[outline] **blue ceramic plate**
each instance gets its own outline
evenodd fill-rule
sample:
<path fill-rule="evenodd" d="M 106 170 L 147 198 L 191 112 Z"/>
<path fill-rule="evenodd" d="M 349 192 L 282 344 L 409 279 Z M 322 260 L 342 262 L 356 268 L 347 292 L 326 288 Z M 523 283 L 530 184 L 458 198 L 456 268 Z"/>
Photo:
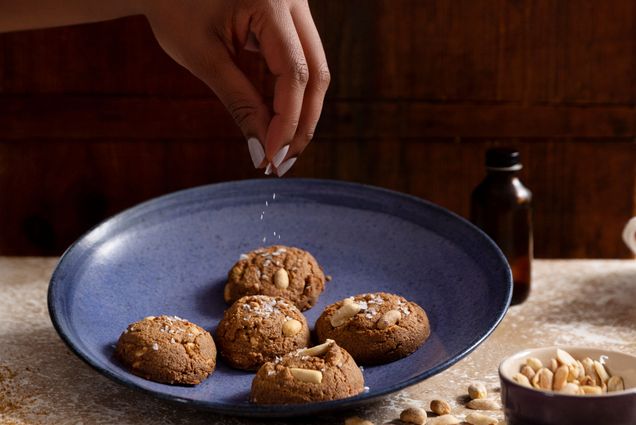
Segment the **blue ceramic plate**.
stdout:
<path fill-rule="evenodd" d="M 411 196 L 367 186 L 331 181 L 283 179 L 263 179 L 202 186 L 158 198 L 129 209 L 100 224 L 72 245 L 62 257 L 51 279 L 48 302 L 52 320 L 61 337 L 78 356 L 107 377 L 162 398 L 223 413 L 254 416 L 287 416 L 309 414 L 368 402 L 423 380 L 446 369 L 472 351 L 494 330 L 508 308 L 512 287 L 510 272 L 504 257 L 492 241 L 468 222 L 441 208 Z M 113 358 L 114 344 L 127 325 L 144 317 L 164 314 L 182 316 L 213 332 L 224 311 L 223 288 L 227 272 L 243 253 L 273 242 L 300 247 L 312 253 L 332 279 L 316 306 L 305 314 L 312 325 L 326 305 L 358 293 L 381 291 L 396 293 L 420 304 L 428 313 L 432 329 L 431 338 L 410 357 L 385 365 L 365 368 L 364 373 L 368 392 L 350 399 L 291 406 L 258 406 L 247 403 L 253 374 L 230 369 L 220 361 L 214 374 L 197 387 L 161 385 L 132 375 Z"/>

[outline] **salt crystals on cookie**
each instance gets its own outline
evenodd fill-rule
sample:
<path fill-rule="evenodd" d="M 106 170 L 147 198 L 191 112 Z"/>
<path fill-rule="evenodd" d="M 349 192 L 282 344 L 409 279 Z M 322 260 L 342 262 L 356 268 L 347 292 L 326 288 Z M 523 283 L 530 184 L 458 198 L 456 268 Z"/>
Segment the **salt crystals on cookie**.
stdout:
<path fill-rule="evenodd" d="M 410 313 L 410 311 L 407 305 L 407 304 L 402 301 L 398 301 L 398 308 L 401 312 L 403 315 L 408 316 Z"/>
<path fill-rule="evenodd" d="M 272 314 L 277 314 L 282 313 L 278 307 L 290 308 L 290 305 L 284 301 L 279 299 L 279 300 L 265 296 L 254 296 L 258 298 L 258 301 L 250 303 L 246 303 L 242 305 L 243 309 L 250 312 L 255 315 L 264 317 L 268 317 Z M 290 321 L 292 319 L 287 316 Z"/>

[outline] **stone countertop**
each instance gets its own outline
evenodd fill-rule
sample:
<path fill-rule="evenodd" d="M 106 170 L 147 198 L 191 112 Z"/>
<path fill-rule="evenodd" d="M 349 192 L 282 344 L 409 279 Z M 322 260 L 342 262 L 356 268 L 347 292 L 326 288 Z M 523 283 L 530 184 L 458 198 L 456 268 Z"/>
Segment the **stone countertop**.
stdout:
<path fill-rule="evenodd" d="M 397 419 L 401 410 L 410 404 L 428 409 L 430 399 L 441 398 L 450 402 L 457 417 L 463 418 L 467 411 L 462 407 L 468 383 L 478 380 L 485 383 L 493 397 L 499 398 L 497 366 L 504 357 L 525 348 L 554 345 L 578 345 L 595 346 L 636 354 L 636 260 L 539 260 L 534 263 L 533 293 L 523 305 L 512 307 L 496 331 L 470 355 L 439 375 L 359 409 L 334 413 L 320 417 L 263 421 L 221 416 L 208 412 L 199 412 L 164 402 L 114 383 L 93 370 L 72 354 L 61 341 L 50 322 L 46 305 L 46 292 L 49 279 L 57 258 L 16 258 L 0 257 L 0 424 L 209 424 L 230 425 L 266 423 L 272 425 L 289 423 L 306 424 L 343 424 L 345 418 L 355 415 L 371 420 L 376 424 L 400 423 Z M 494 412 L 492 416 L 502 417 L 502 412 Z"/>

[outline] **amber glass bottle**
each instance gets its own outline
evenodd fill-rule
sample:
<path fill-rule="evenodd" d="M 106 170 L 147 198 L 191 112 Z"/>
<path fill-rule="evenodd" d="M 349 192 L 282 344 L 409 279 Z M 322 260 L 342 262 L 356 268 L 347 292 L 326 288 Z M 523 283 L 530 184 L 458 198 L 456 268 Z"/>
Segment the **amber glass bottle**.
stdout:
<path fill-rule="evenodd" d="M 512 304 L 517 304 L 522 302 L 529 296 L 531 284 L 531 266 L 533 255 L 532 226 L 532 194 L 520 181 L 517 174 L 522 167 L 518 150 L 506 148 L 494 148 L 486 151 L 486 164 L 487 174 L 483 181 L 476 187 L 471 196 L 471 221 L 487 233 L 498 245 L 507 258 L 512 270 L 514 286 L 513 291 Z"/>

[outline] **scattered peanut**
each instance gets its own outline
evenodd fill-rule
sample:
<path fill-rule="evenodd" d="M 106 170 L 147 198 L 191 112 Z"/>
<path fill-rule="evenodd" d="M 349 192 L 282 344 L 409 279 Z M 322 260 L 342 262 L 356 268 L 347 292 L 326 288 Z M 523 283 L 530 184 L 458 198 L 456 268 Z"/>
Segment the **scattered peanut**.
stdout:
<path fill-rule="evenodd" d="M 580 387 L 580 388 L 585 395 L 597 395 L 602 394 L 602 390 L 601 387 L 597 386 L 589 386 L 585 385 Z"/>
<path fill-rule="evenodd" d="M 596 361 L 594 361 L 594 368 L 597 374 L 601 381 L 601 383 L 607 383 L 610 377 L 605 368 L 600 362 Z"/>
<path fill-rule="evenodd" d="M 357 417 L 351 417 L 346 419 L 345 421 L 345 425 L 374 425 L 374 423 L 356 416 Z"/>
<path fill-rule="evenodd" d="M 560 391 L 566 384 L 568 380 L 569 371 L 567 366 L 561 364 L 554 373 L 553 384 L 553 389 L 556 391 Z"/>
<path fill-rule="evenodd" d="M 412 424 L 421 425 L 426 423 L 427 417 L 426 411 L 420 408 L 414 407 L 409 407 L 401 412 L 400 416 L 400 420 L 403 422 Z"/>
<path fill-rule="evenodd" d="M 524 375 L 520 373 L 516 373 L 512 378 L 514 381 L 523 386 L 529 387 L 532 388 L 532 386 L 529 379 Z"/>
<path fill-rule="evenodd" d="M 432 412 L 438 415 L 442 415 L 449 414 L 451 411 L 451 407 L 449 403 L 444 400 L 434 399 L 436 400 L 432 400 L 430 404 L 430 408 Z"/>
<path fill-rule="evenodd" d="M 465 420 L 468 424 L 475 425 L 498 425 L 498 420 L 489 416 L 478 413 L 471 413 L 466 416 Z"/>
<path fill-rule="evenodd" d="M 610 392 L 621 391 L 625 389 L 624 387 L 624 383 L 623 379 L 619 376 L 613 376 L 611 377 L 610 377 L 607 383 L 607 391 Z"/>
<path fill-rule="evenodd" d="M 454 416 L 449 414 L 445 414 L 447 415 L 444 415 L 432 418 L 429 422 L 430 425 L 450 425 L 459 424 L 462 422 Z"/>
<path fill-rule="evenodd" d="M 376 327 L 381 330 L 385 329 L 389 327 L 398 323 L 402 319 L 402 314 L 397 310 L 391 310 L 382 315 L 382 316 L 376 323 Z"/>
<path fill-rule="evenodd" d="M 541 368 L 536 374 L 532 381 L 533 386 L 538 389 L 551 390 L 553 381 L 553 374 L 550 370 L 546 368 Z"/>
<path fill-rule="evenodd" d="M 588 357 L 578 360 L 565 350 L 556 349 L 556 358 L 549 359 L 548 366 L 535 370 L 534 368 L 543 363 L 537 358 L 526 358 L 526 364 L 520 367 L 520 372 L 514 375 L 512 379 L 521 385 L 528 386 L 541 390 L 554 391 L 570 395 L 596 395 L 624 389 L 624 380 L 619 376 L 612 376 L 601 362 L 595 361 Z"/>
<path fill-rule="evenodd" d="M 580 394 L 580 390 L 579 385 L 578 385 L 574 383 L 566 383 L 559 391 L 560 393 L 570 395 L 576 395 Z"/>
<path fill-rule="evenodd" d="M 585 374 L 585 376 L 589 377 L 592 381 L 591 385 L 600 385 L 600 380 L 598 376 L 594 367 L 594 361 L 590 358 L 588 357 L 582 360 L 582 364 L 584 368 Z"/>
<path fill-rule="evenodd" d="M 557 349 L 556 352 L 556 358 L 559 363 L 559 364 L 568 366 L 576 364 L 576 360 L 567 352 L 561 349 Z"/>
<path fill-rule="evenodd" d="M 578 371 L 578 374 L 577 379 L 580 379 L 584 377 L 585 375 L 585 370 L 583 366 L 581 361 L 577 360 L 576 361 L 576 367 Z"/>
<path fill-rule="evenodd" d="M 523 365 L 520 371 L 520 373 L 526 376 L 528 380 L 532 380 L 536 373 L 534 369 L 528 365 Z"/>
<path fill-rule="evenodd" d="M 231 300 L 231 288 L 229 284 L 226 284 L 224 288 L 224 301 L 226 302 L 230 302 Z"/>
<path fill-rule="evenodd" d="M 313 347 L 304 349 L 299 352 L 299 356 L 320 356 L 326 353 L 334 342 L 333 340 L 327 339 L 324 343 Z"/>
<path fill-rule="evenodd" d="M 299 368 L 288 368 L 293 377 L 298 380 L 303 382 L 317 384 L 321 384 L 323 376 L 321 372 L 316 370 Z"/>
<path fill-rule="evenodd" d="M 501 407 L 496 401 L 488 399 L 473 399 L 467 403 L 466 407 L 473 410 L 500 410 Z"/>
<path fill-rule="evenodd" d="M 282 334 L 288 337 L 294 336 L 299 333 L 302 328 L 302 325 L 300 321 L 293 319 L 284 322 L 282 326 Z"/>
<path fill-rule="evenodd" d="M 542 368 L 543 368 L 543 364 L 542 363 L 538 358 L 531 357 L 526 360 L 526 364 L 529 366 L 536 372 Z"/>
<path fill-rule="evenodd" d="M 582 378 L 578 380 L 578 384 L 581 385 L 585 385 L 596 386 L 597 384 L 598 377 L 592 378 L 592 377 L 587 375 Z"/>
<path fill-rule="evenodd" d="M 487 391 L 483 383 L 478 382 L 472 384 L 468 386 L 468 394 L 471 399 L 479 399 L 486 398 L 487 396 Z"/>
<path fill-rule="evenodd" d="M 353 298 L 349 298 L 344 301 L 342 306 L 337 310 L 333 314 L 330 319 L 330 322 L 333 327 L 338 327 L 343 325 L 350 319 L 354 316 L 361 310 L 361 306 L 353 302 Z"/>

